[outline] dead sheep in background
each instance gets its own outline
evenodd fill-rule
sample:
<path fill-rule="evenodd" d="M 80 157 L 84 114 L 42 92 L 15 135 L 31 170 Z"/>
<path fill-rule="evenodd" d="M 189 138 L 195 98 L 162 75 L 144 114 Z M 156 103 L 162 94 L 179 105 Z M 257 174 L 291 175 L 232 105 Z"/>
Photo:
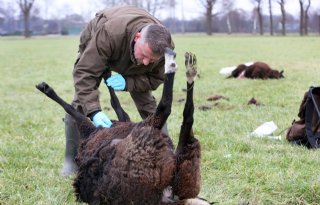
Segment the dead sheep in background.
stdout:
<path fill-rule="evenodd" d="M 283 70 L 279 72 L 280 71 L 272 69 L 269 65 L 263 62 L 256 62 L 251 65 L 247 66 L 248 65 L 242 64 L 238 65 L 235 70 L 232 71 L 231 75 L 226 78 L 240 78 L 259 79 L 277 79 L 284 78 L 283 72 L 285 72 Z"/>
<path fill-rule="evenodd" d="M 139 123 L 129 122 L 128 118 L 122 109 L 114 93 L 110 93 L 114 108 L 120 121 L 114 122 L 112 128 L 95 127 L 88 118 L 78 112 L 69 104 L 62 100 L 48 84 L 41 83 L 35 87 L 62 106 L 76 121 L 81 133 L 81 142 L 76 160 L 79 170 L 73 184 L 77 200 L 91 204 L 130 205 L 207 205 L 211 203 L 197 197 L 200 190 L 200 164 L 201 150 L 199 141 L 194 137 L 192 128 L 194 107 L 193 98 L 194 77 L 196 76 L 196 62 L 192 60 L 195 56 L 191 53 L 186 53 L 187 93 L 178 145 L 175 151 L 171 139 L 160 131 L 171 112 L 173 93 L 174 76 L 177 68 L 175 60 L 175 53 L 168 48 L 165 53 L 165 78 L 162 97 L 157 107 L 156 113 Z"/>

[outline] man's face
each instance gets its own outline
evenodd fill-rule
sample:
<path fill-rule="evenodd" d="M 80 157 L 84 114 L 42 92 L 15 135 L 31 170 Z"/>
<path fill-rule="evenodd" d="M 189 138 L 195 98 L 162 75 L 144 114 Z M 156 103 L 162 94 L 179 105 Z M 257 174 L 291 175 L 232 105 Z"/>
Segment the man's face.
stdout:
<path fill-rule="evenodd" d="M 142 64 L 146 66 L 160 59 L 160 56 L 155 55 L 151 50 L 148 44 L 149 43 L 142 42 L 141 38 L 141 34 L 139 31 L 136 35 L 135 39 L 134 52 L 135 59 L 136 59 L 138 64 Z"/>

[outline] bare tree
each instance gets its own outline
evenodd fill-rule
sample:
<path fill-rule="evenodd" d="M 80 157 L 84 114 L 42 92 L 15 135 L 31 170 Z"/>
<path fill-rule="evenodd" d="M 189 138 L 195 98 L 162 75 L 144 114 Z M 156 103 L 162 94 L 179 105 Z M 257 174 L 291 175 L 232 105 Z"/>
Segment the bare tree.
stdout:
<path fill-rule="evenodd" d="M 281 32 L 284 37 L 286 34 L 286 17 L 285 4 L 285 0 L 279 0 L 278 2 L 280 6 L 281 14 L 282 18 L 281 19 L 281 29 L 282 27 Z"/>
<path fill-rule="evenodd" d="M 274 34 L 273 20 L 272 5 L 272 0 L 269 0 L 269 12 L 270 26 L 270 35 L 273 36 Z"/>
<path fill-rule="evenodd" d="M 303 36 L 303 32 L 304 18 L 304 7 L 303 0 L 299 0 L 300 10 L 300 23 L 299 30 L 300 36 Z"/>
<path fill-rule="evenodd" d="M 300 10 L 300 23 L 299 30 L 300 36 L 307 35 L 308 31 L 308 22 L 309 18 L 308 13 L 311 3 L 311 1 L 309 0 L 307 0 L 307 4 L 305 6 L 305 0 L 299 0 Z M 306 10 L 305 8 L 306 6 Z"/>
<path fill-rule="evenodd" d="M 261 4 L 262 0 L 255 0 L 257 3 L 257 9 L 258 19 L 259 25 L 260 35 L 263 35 L 264 34 L 263 21 L 262 9 Z"/>
<path fill-rule="evenodd" d="M 308 35 L 309 18 L 309 9 L 311 5 L 311 0 L 308 0 L 308 2 L 306 6 L 306 8 L 304 14 L 304 26 L 303 24 L 304 30 L 303 28 L 304 32 L 304 35 Z"/>
<path fill-rule="evenodd" d="M 206 11 L 206 23 L 207 33 L 208 35 L 212 35 L 212 18 L 213 14 L 212 13 L 213 7 L 216 1 L 214 0 L 206 0 L 207 4 Z"/>
<path fill-rule="evenodd" d="M 222 3 L 222 9 L 224 12 L 225 14 L 226 12 L 226 21 L 228 32 L 228 34 L 231 34 L 232 32 L 232 26 L 230 20 L 230 13 L 232 10 L 234 3 L 234 1 L 232 0 L 224 0 Z"/>
<path fill-rule="evenodd" d="M 258 18 L 259 28 L 260 35 L 263 35 L 264 34 L 263 23 L 262 7 L 261 6 L 262 0 L 251 0 L 251 2 L 255 4 L 255 6 L 253 10 L 257 15 Z M 256 28 L 256 21 L 254 18 L 253 25 L 253 32 L 255 32 Z"/>
<path fill-rule="evenodd" d="M 257 29 L 257 10 L 256 12 L 257 8 L 256 7 L 252 9 L 251 14 L 253 20 L 252 24 L 253 22 L 252 27 L 252 33 L 255 34 Z"/>
<path fill-rule="evenodd" d="M 206 25 L 206 31 L 207 35 L 212 35 L 212 19 L 214 15 L 213 13 L 213 9 L 216 2 L 216 0 L 200 0 L 200 1 L 204 7 L 206 11 L 205 13 Z"/>
<path fill-rule="evenodd" d="M 18 3 L 20 8 L 23 15 L 24 21 L 24 37 L 27 38 L 31 37 L 31 34 L 29 26 L 30 16 L 31 9 L 35 0 L 19 0 Z"/>

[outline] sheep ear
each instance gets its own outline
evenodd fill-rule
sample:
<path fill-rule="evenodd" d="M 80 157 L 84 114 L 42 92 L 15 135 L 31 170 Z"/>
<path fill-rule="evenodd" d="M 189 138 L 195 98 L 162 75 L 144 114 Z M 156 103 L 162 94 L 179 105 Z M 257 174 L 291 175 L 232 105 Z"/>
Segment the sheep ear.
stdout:
<path fill-rule="evenodd" d="M 280 72 L 280 77 L 283 78 L 284 78 L 284 74 L 283 76 L 284 71 L 282 69 Z"/>

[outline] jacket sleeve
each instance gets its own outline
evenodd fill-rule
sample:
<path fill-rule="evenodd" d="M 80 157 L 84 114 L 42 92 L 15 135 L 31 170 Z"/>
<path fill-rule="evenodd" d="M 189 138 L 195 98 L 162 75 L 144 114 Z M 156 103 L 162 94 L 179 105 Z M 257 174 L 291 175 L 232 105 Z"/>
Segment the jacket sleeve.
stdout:
<path fill-rule="evenodd" d="M 165 75 L 164 74 L 164 58 L 163 58 L 158 62 L 160 63 L 155 63 L 155 64 L 151 69 L 151 71 L 146 73 L 147 74 L 142 74 L 136 75 L 126 76 L 126 81 L 127 85 L 126 87 L 127 91 L 146 92 L 146 91 L 155 90 L 159 87 L 159 85 L 163 83 Z"/>
<path fill-rule="evenodd" d="M 86 48 L 80 58 L 78 62 L 75 66 L 73 73 L 75 92 L 78 98 L 83 109 L 85 115 L 88 115 L 93 112 L 101 109 L 99 98 L 99 93 L 98 88 L 102 79 L 102 75 L 106 68 L 106 65 L 112 49 L 111 43 L 109 42 L 107 32 L 103 29 L 99 29 L 95 34 L 89 42 Z"/>

